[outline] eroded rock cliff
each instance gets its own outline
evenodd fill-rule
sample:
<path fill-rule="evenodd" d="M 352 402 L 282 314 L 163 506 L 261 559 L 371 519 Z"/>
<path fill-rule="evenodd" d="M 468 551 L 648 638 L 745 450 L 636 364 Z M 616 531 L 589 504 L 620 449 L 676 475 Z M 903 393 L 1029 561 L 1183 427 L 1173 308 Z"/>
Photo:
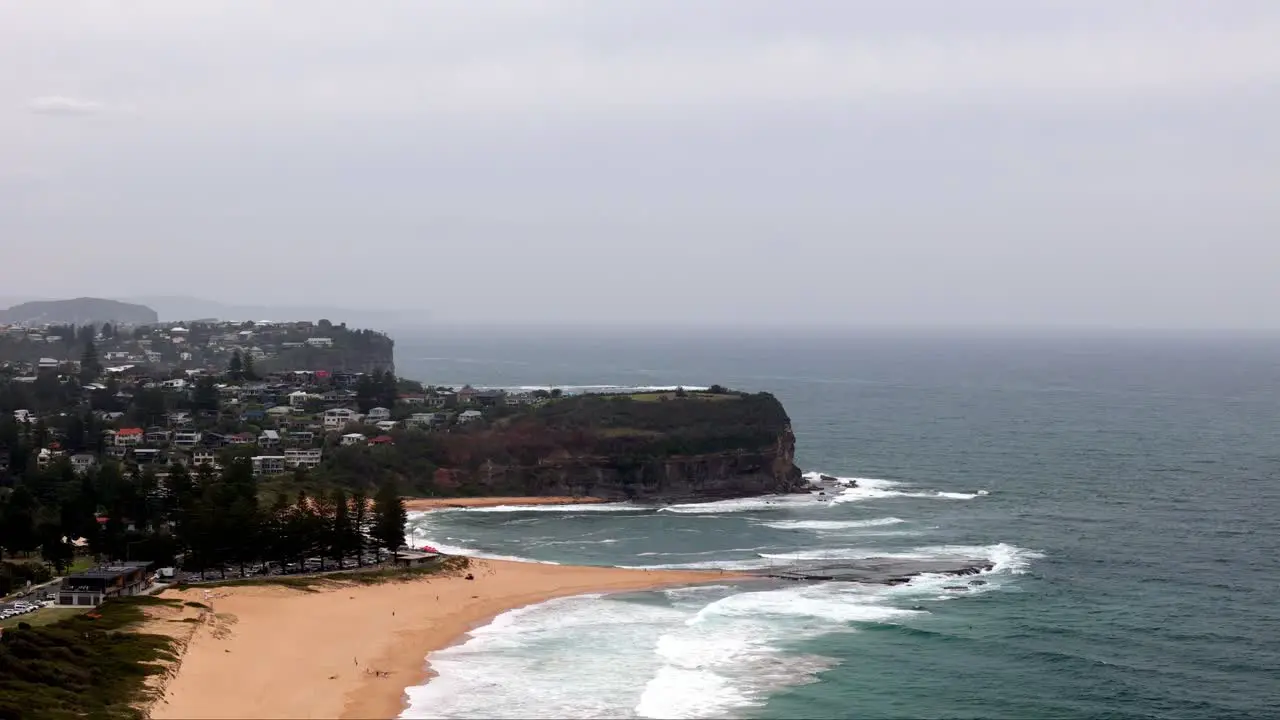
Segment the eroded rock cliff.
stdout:
<path fill-rule="evenodd" d="M 787 415 L 777 398 L 768 394 L 675 394 L 583 397 L 558 400 L 529 413 L 494 422 L 490 427 L 441 439 L 439 468 L 432 478 L 433 491 L 446 495 L 573 495 L 661 502 L 719 499 L 774 493 L 804 492 L 808 487 L 794 461 L 795 441 Z"/>

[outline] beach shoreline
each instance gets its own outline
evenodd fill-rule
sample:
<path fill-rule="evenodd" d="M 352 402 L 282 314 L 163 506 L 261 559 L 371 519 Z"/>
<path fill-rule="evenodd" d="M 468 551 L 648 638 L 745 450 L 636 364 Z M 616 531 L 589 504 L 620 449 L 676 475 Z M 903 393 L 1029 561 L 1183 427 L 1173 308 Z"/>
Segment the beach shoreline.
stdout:
<path fill-rule="evenodd" d="M 210 604 L 162 695 L 150 708 L 150 717 L 160 720 L 183 718 L 394 718 L 405 710 L 408 688 L 421 685 L 435 675 L 426 661 L 429 653 L 466 641 L 469 632 L 510 610 L 574 595 L 629 592 L 760 579 L 749 575 L 712 571 L 639 570 L 607 567 L 569 566 L 472 559 L 470 569 L 454 576 L 438 575 L 377 585 L 336 584 L 313 592 L 269 585 L 210 588 L 208 601 L 203 588 L 164 591 L 163 596 Z"/>
<path fill-rule="evenodd" d="M 603 498 L 563 496 L 526 496 L 522 497 L 483 497 L 461 498 L 404 498 L 405 508 L 410 511 L 427 511 L 431 510 L 477 508 L 506 506 L 596 504 L 612 502 Z"/>

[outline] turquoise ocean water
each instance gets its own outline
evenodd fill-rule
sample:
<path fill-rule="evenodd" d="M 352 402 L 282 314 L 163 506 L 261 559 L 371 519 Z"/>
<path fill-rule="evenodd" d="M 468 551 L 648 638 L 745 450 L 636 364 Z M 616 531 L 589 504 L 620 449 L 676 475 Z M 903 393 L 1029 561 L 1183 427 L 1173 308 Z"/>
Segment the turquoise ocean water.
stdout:
<path fill-rule="evenodd" d="M 416 539 L 476 554 L 551 562 L 654 567 L 766 567 L 817 558 L 892 556 L 909 558 L 986 557 L 995 563 L 984 584 L 953 592 L 954 578 L 925 577 L 895 588 L 840 584 L 717 587 L 559 600 L 504 614 L 460 645 L 430 656 L 439 678 L 410 692 L 406 717 L 1094 718 L 1274 718 L 1280 703 L 1280 617 L 1272 604 L 1280 583 L 1280 340 L 1216 336 L 970 336 L 868 334 L 844 337 L 746 337 L 616 333 L 617 337 L 509 336 L 497 339 L 461 334 L 397 339 L 398 372 L 435 383 L 501 386 L 649 386 L 722 384 L 777 393 L 792 416 L 801 468 L 860 480 L 836 502 L 745 500 L 661 509 L 628 506 L 450 511 L 413 517 Z"/>

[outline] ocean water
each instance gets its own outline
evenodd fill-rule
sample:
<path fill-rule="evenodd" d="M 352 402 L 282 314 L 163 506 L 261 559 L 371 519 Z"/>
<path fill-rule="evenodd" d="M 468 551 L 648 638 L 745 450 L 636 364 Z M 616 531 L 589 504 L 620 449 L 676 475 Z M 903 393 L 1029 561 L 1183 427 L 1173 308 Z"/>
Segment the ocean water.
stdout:
<path fill-rule="evenodd" d="M 725 385 L 777 393 L 792 416 L 802 468 L 857 480 L 831 503 L 802 496 L 656 508 L 628 505 L 455 510 L 412 517 L 416 539 L 480 556 L 637 567 L 751 568 L 830 558 L 986 558 L 995 564 L 981 585 L 928 575 L 894 588 L 847 583 L 722 586 L 565 599 L 507 612 L 460 644 L 429 656 L 439 678 L 410 690 L 405 718 L 702 718 L 1224 718 L 1274 717 L 1280 707 L 1280 615 L 1273 604 L 1280 587 L 1280 340 L 1217 336 L 944 336 L 873 334 L 843 337 L 746 337 L 615 333 L 617 337 L 435 335 L 429 341 L 398 337 L 398 371 L 431 382 L 502 386 Z"/>

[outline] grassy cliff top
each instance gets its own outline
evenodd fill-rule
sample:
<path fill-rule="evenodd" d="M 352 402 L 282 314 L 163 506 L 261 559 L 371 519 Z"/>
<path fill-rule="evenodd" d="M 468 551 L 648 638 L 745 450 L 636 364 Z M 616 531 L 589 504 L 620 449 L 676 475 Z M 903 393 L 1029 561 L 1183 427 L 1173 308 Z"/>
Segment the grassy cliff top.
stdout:
<path fill-rule="evenodd" d="M 615 436 L 618 429 L 665 435 L 697 435 L 720 434 L 736 430 L 759 431 L 774 436 L 786 429 L 791 423 L 782 404 L 770 393 L 708 392 L 681 392 L 677 391 L 606 395 L 592 394 L 565 397 L 539 407 L 515 422 L 541 425 L 553 430 L 574 429 L 595 431 Z"/>

